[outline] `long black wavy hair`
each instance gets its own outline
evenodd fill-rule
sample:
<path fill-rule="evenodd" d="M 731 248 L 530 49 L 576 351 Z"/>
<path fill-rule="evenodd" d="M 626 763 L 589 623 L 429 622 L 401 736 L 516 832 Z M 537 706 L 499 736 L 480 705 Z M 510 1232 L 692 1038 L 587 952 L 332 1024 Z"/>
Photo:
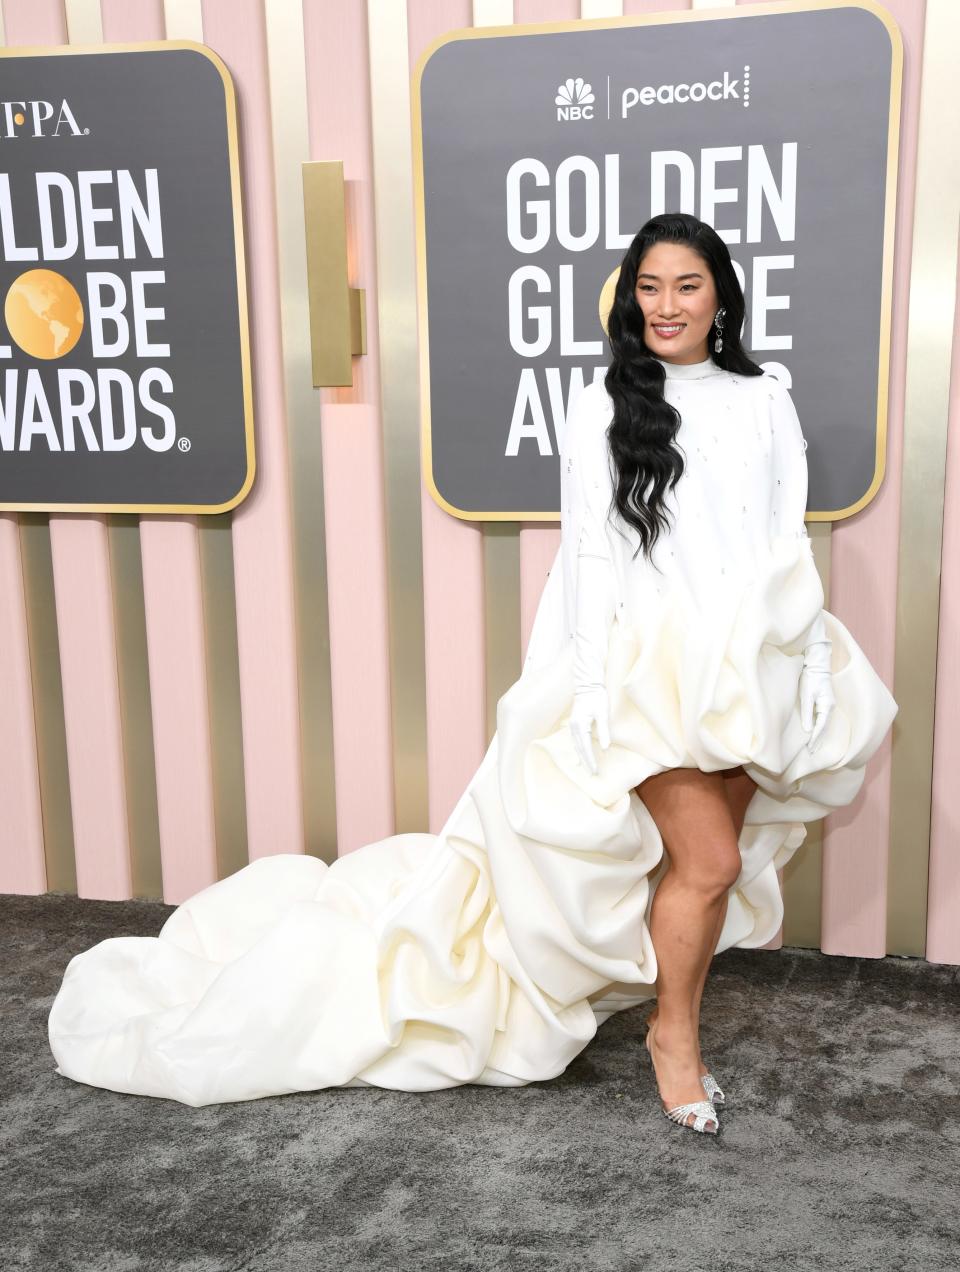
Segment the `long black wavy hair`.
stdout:
<path fill-rule="evenodd" d="M 716 326 L 712 324 L 707 339 L 709 355 L 719 367 L 743 375 L 763 375 L 762 368 L 747 357 L 740 342 L 746 303 L 726 245 L 711 225 L 691 215 L 678 212 L 658 215 L 647 221 L 635 236 L 621 264 L 612 306 L 607 321 L 607 334 L 613 357 L 603 382 L 614 404 L 614 416 L 606 434 L 617 471 L 613 501 L 622 520 L 638 532 L 641 549 L 648 558 L 661 532 L 669 527 L 664 505 L 664 494 L 678 482 L 685 468 L 682 448 L 675 441 L 682 417 L 664 398 L 665 370 L 645 344 L 645 320 L 635 293 L 638 268 L 647 250 L 660 241 L 684 244 L 694 250 L 708 266 L 715 284 L 719 308 L 724 308 L 722 350 L 716 353 Z"/>

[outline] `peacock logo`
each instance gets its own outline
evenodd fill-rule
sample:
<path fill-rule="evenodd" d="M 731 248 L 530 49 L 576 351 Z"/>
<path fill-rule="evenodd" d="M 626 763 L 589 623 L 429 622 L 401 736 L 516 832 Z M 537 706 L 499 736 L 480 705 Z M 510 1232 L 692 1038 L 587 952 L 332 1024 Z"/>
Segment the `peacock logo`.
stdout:
<path fill-rule="evenodd" d="M 593 104 L 595 99 L 591 84 L 584 81 L 582 77 L 569 78 L 558 87 L 555 99 L 558 121 L 569 121 L 593 118 Z"/>

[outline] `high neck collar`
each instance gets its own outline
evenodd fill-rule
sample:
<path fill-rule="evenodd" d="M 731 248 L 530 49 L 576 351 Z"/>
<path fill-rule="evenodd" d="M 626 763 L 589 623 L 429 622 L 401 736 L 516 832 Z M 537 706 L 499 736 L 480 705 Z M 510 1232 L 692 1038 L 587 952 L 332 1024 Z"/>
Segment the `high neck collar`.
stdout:
<path fill-rule="evenodd" d="M 699 379 L 711 376 L 723 374 L 723 370 L 708 356 L 704 361 L 690 364 L 680 364 L 668 362 L 659 358 L 655 359 L 664 367 L 667 379 Z"/>

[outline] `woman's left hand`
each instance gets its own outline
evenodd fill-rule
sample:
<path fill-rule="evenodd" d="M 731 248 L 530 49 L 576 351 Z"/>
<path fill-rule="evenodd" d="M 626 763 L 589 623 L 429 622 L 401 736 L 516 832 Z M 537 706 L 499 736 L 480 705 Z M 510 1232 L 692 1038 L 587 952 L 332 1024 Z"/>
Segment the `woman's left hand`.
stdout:
<path fill-rule="evenodd" d="M 836 701 L 830 672 L 805 665 L 801 672 L 799 683 L 800 716 L 803 729 L 810 735 L 807 741 L 807 747 L 811 752 L 815 750 L 826 727 Z"/>

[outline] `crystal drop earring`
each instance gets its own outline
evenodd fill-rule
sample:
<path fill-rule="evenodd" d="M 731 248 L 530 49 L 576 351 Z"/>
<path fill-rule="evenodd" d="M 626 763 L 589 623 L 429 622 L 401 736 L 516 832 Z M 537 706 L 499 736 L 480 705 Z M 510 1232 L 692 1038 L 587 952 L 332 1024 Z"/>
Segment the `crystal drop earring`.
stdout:
<path fill-rule="evenodd" d="M 715 352 L 720 353 L 723 347 L 722 333 L 723 323 L 723 318 L 725 315 L 725 309 L 721 308 L 715 316 L 714 325 L 716 329 Z"/>

